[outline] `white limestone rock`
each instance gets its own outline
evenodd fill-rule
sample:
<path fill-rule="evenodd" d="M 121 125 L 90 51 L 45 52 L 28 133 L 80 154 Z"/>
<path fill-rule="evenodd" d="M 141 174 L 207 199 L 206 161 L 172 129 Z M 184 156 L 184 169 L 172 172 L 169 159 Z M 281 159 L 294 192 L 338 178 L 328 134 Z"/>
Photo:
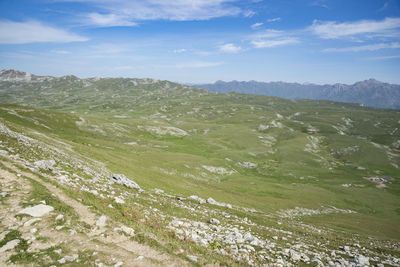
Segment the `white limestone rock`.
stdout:
<path fill-rule="evenodd" d="M 29 215 L 33 217 L 41 217 L 50 212 L 54 210 L 54 209 L 52 206 L 41 204 L 35 206 L 26 208 L 17 213 L 20 214 L 25 214 Z"/>
<path fill-rule="evenodd" d="M 138 184 L 131 180 L 126 177 L 125 175 L 121 174 L 113 174 L 111 180 L 112 183 L 116 183 L 127 187 L 136 189 L 140 191 L 142 191 L 141 187 Z"/>

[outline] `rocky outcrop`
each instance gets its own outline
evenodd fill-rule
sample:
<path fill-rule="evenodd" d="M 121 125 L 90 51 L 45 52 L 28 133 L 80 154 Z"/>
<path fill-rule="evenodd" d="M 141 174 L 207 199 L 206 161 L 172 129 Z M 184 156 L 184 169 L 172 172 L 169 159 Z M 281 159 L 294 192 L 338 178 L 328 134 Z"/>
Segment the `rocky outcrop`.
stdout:
<path fill-rule="evenodd" d="M 113 183 L 114 183 L 125 186 L 125 187 L 132 188 L 136 189 L 140 191 L 143 191 L 139 185 L 133 181 L 127 178 L 125 175 L 121 174 L 113 174 L 111 180 L 109 180 Z"/>
<path fill-rule="evenodd" d="M 51 206 L 43 204 L 40 204 L 35 206 L 26 208 L 20 211 L 18 214 L 25 214 L 29 215 L 33 217 L 41 217 L 50 212 L 54 210 L 55 209 Z"/>
<path fill-rule="evenodd" d="M 42 160 L 34 162 L 34 166 L 40 169 L 47 170 L 53 170 L 56 163 L 54 160 Z"/>

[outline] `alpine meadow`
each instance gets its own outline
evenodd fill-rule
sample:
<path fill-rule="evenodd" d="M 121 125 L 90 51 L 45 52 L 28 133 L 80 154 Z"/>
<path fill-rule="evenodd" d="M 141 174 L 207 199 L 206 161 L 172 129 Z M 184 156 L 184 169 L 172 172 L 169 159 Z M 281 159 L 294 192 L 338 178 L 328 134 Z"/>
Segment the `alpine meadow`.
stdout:
<path fill-rule="evenodd" d="M 283 266 L 400 266 L 400 25 L 400 5 L 399 1 L 259 0 L 127 1 L 57 0 L 11 1 L 0 1 L 0 87 L 0 266 Z"/>

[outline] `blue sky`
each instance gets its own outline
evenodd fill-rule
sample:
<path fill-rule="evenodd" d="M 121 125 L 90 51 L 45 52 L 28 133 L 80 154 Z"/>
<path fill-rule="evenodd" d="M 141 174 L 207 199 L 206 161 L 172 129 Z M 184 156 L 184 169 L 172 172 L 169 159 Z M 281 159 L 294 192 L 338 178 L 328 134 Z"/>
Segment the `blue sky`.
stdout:
<path fill-rule="evenodd" d="M 371 78 L 387 82 L 400 83 L 400 0 L 181 0 L 26 0 L 0 0 L 0 69 L 17 69 L 39 75 L 63 75 L 72 74 L 82 77 L 149 77 L 189 83 L 213 82 L 217 80 L 248 80 L 326 83 L 350 83 Z"/>

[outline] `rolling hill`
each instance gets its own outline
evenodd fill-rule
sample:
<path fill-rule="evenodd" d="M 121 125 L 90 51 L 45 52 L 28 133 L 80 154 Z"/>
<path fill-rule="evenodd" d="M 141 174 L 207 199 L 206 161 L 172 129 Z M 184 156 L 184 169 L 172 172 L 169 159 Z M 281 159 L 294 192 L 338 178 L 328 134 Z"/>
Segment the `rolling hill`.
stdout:
<path fill-rule="evenodd" d="M 233 93 L 216 93 L 171 82 L 145 78 L 90 78 L 37 76 L 18 71 L 8 70 L 0 73 L 0 157 L 2 177 L 1 210 L 1 247 L 14 240 L 20 240 L 15 250 L 7 250 L 0 260 L 20 264 L 43 262 L 48 265 L 64 263 L 73 258 L 88 264 L 97 261 L 107 265 L 124 264 L 130 266 L 142 261 L 142 265 L 203 265 L 210 264 L 259 266 L 265 264 L 280 266 L 311 265 L 315 266 L 342 265 L 364 266 L 382 264 L 395 266 L 400 263 L 400 232 L 398 225 L 400 218 L 400 111 L 375 109 L 354 104 L 320 100 L 291 100 L 270 96 Z M 54 209 L 32 226 L 27 222 L 33 218 L 20 213 L 23 208 L 40 206 L 43 202 Z M 58 242 L 55 234 L 60 233 L 68 242 Z"/>

